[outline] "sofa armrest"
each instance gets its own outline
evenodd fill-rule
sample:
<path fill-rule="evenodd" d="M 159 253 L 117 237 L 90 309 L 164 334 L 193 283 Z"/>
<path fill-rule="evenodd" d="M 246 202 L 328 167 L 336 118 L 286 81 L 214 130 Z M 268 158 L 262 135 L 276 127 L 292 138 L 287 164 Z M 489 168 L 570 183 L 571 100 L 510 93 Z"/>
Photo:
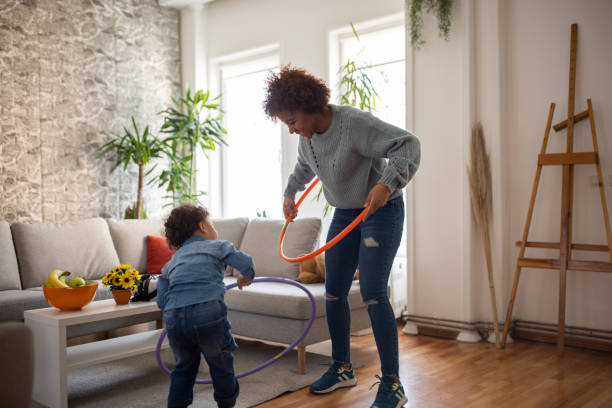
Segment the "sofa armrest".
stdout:
<path fill-rule="evenodd" d="M 2 398 L 3 406 L 10 407 L 29 407 L 31 403 L 31 399 L 34 373 L 34 359 L 33 336 L 31 329 L 22 322 L 0 322 L 0 361 L 2 361 L 3 366 L 0 372 L 0 382 L 3 386 Z"/>

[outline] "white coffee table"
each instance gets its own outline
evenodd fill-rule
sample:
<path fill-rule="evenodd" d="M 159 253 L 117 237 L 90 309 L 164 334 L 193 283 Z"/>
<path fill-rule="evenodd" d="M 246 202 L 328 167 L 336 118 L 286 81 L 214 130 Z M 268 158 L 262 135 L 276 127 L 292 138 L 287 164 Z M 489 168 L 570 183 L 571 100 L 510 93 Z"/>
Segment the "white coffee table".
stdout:
<path fill-rule="evenodd" d="M 161 319 L 161 312 L 154 301 L 146 302 L 131 302 L 126 305 L 116 305 L 113 299 L 92 302 L 78 311 L 60 311 L 54 307 L 24 311 L 24 322 L 32 329 L 34 340 L 34 371 L 33 400 L 52 408 L 64 408 L 68 407 L 67 384 L 67 374 L 70 369 L 87 366 L 149 352 L 155 350 L 162 329 L 155 330 L 73 346 L 67 347 L 67 329 L 81 325 L 90 326 L 96 322 L 123 321 L 132 316 L 150 315 L 152 320 Z M 163 347 L 168 347 L 167 338 Z"/>

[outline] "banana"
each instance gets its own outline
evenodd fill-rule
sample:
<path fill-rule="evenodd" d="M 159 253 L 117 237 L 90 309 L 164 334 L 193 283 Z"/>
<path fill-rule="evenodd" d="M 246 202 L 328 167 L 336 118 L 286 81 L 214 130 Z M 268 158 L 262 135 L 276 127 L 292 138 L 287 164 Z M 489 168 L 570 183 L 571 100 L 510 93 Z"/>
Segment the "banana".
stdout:
<path fill-rule="evenodd" d="M 70 275 L 70 272 L 57 269 L 54 269 L 49 273 L 47 281 L 44 285 L 48 287 L 64 288 L 69 287 L 66 283 L 65 280 L 68 275 Z"/>
<path fill-rule="evenodd" d="M 58 277 L 58 278 L 61 282 L 66 283 L 66 279 L 70 274 L 71 273 L 67 271 L 63 271 Z"/>

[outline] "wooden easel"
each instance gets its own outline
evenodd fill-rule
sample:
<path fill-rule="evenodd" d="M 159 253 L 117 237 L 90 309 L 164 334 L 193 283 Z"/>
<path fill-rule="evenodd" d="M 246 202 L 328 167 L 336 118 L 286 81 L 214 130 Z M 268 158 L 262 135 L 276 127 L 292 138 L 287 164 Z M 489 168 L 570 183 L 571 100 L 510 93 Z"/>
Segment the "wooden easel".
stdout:
<path fill-rule="evenodd" d="M 565 341 L 564 337 L 567 270 L 603 272 L 612 272 L 612 237 L 604 190 L 604 186 L 598 151 L 598 147 L 591 99 L 587 99 L 587 110 L 574 115 L 576 60 L 577 36 L 577 24 L 572 24 L 571 32 L 568 109 L 567 119 L 553 126 L 555 132 L 567 128 L 567 146 L 566 153 L 554 154 L 546 154 L 546 151 L 555 105 L 551 104 L 544 136 L 540 153 L 526 221 L 521 242 L 516 243 L 520 248 L 502 338 L 502 348 L 505 345 L 510 323 L 520 275 L 522 268 L 535 268 L 560 270 L 557 347 L 559 351 L 563 351 Z M 574 165 L 595 164 L 596 167 L 608 245 L 572 244 L 572 219 L 574 176 Z M 563 165 L 560 229 L 560 243 L 527 241 L 534 205 L 542 168 L 548 165 Z M 594 151 L 573 153 L 574 124 L 589 117 Z M 583 261 L 572 259 L 572 250 L 609 252 L 611 262 Z M 525 247 L 560 249 L 559 259 L 525 258 Z"/>

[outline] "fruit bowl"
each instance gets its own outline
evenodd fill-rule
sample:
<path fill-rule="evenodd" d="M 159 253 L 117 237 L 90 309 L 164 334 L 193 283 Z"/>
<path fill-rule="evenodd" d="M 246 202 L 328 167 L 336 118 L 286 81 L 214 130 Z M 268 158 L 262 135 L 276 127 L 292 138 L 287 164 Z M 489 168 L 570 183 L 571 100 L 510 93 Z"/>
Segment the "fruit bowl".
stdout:
<path fill-rule="evenodd" d="M 46 299 L 49 304 L 61 310 L 76 310 L 80 309 L 91 302 L 95 295 L 98 286 L 98 282 L 91 284 L 82 286 L 62 288 L 58 288 L 43 286 L 43 292 Z"/>

